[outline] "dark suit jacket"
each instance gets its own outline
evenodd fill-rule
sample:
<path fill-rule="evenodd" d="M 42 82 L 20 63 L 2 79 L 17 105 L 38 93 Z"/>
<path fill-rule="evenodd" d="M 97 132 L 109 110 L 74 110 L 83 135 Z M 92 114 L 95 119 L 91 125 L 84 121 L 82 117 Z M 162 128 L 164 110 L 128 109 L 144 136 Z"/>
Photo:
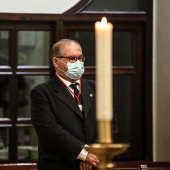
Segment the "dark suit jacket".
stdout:
<path fill-rule="evenodd" d="M 82 79 L 82 90 L 83 110 L 84 108 L 83 114 L 79 109 L 77 104 L 68 90 L 56 76 L 47 82 L 39 85 L 32 89 L 30 96 L 31 100 L 31 116 L 32 122 L 38 136 L 39 146 L 39 155 L 38 170 L 79 170 L 79 162 L 76 158 L 86 143 L 87 144 L 94 143 L 97 137 L 96 130 L 96 114 L 95 106 L 96 108 L 95 99 L 95 85 L 94 81 Z"/>

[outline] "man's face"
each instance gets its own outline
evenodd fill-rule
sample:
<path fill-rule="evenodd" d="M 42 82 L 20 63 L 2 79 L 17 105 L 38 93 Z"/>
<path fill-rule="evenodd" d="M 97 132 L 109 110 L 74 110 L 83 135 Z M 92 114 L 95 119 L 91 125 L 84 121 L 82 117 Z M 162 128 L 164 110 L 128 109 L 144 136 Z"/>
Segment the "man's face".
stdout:
<path fill-rule="evenodd" d="M 67 63 L 69 62 L 69 59 L 67 58 L 57 58 L 53 57 L 53 64 L 55 68 L 58 75 L 67 80 L 71 82 L 73 82 L 76 80 L 71 79 L 64 74 L 65 71 L 66 73 L 68 69 L 67 67 Z M 81 54 L 82 56 L 82 51 L 80 47 L 80 46 L 74 43 L 68 43 L 64 46 L 63 51 L 63 52 L 62 56 L 67 57 L 74 57 L 78 58 Z M 60 71 L 63 70 L 64 72 Z M 61 69 L 58 69 L 59 68 Z"/>

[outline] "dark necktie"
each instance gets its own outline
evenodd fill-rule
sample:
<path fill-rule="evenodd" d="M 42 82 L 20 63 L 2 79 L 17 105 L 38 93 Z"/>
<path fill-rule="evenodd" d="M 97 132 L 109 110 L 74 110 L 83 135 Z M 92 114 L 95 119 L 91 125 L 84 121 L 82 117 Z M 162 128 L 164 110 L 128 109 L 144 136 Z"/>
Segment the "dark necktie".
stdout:
<path fill-rule="evenodd" d="M 74 90 L 74 94 L 78 97 L 79 90 L 78 92 L 77 85 L 80 83 L 76 83 L 74 84 L 70 84 L 70 87 Z M 75 96 L 75 100 L 78 102 L 79 102 L 76 97 Z"/>
<path fill-rule="evenodd" d="M 82 111 L 83 111 L 83 107 L 81 99 L 81 95 L 78 96 L 79 92 L 77 88 L 77 85 L 79 85 L 79 83 L 74 83 L 76 84 L 70 84 L 70 86 L 74 91 L 74 95 L 75 93 L 76 97 L 74 96 L 76 101 L 78 104 L 79 109 Z"/>

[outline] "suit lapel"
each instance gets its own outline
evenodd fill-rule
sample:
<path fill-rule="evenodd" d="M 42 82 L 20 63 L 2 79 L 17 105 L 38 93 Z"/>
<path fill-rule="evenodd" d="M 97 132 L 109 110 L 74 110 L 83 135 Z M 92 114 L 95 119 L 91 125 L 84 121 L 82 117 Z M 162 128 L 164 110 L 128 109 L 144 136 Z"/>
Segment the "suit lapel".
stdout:
<path fill-rule="evenodd" d="M 56 96 L 72 110 L 79 116 L 83 119 L 83 117 L 82 113 L 79 108 L 75 100 L 73 100 L 73 98 L 69 91 L 68 90 L 62 82 L 56 77 L 54 77 L 54 84 L 53 82 L 54 91 L 56 92 Z"/>
<path fill-rule="evenodd" d="M 82 80 L 82 94 L 83 104 L 84 114 L 85 118 L 86 118 L 90 109 L 91 105 L 95 98 L 94 90 L 92 89 L 88 82 L 83 79 Z"/>

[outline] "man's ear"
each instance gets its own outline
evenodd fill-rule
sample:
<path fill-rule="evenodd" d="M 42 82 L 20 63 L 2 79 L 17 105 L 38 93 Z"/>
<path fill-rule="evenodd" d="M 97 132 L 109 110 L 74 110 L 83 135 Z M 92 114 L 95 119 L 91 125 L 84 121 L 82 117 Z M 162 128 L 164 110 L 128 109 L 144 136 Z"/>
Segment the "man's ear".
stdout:
<path fill-rule="evenodd" d="M 54 67 L 58 68 L 58 62 L 57 58 L 53 57 L 52 60 Z"/>

